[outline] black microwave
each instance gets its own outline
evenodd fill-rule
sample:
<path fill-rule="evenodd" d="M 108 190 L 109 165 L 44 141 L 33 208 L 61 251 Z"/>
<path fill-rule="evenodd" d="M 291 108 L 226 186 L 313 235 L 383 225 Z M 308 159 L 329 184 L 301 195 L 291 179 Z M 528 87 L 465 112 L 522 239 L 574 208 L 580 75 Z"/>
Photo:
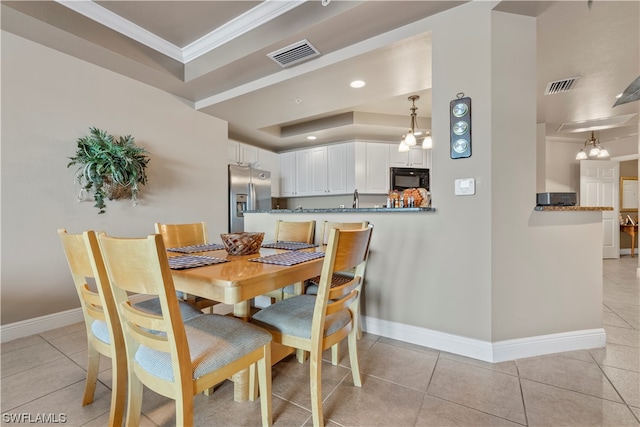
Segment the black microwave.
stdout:
<path fill-rule="evenodd" d="M 390 167 L 390 189 L 391 191 L 395 190 L 400 191 L 411 188 L 424 188 L 429 191 L 429 169 L 408 168 L 394 167 Z"/>

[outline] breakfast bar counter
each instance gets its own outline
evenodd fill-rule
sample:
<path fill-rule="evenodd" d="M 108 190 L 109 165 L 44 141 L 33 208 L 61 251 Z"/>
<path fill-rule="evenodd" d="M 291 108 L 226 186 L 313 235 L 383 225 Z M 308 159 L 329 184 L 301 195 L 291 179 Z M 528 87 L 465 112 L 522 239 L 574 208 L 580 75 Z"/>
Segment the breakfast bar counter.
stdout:
<path fill-rule="evenodd" d="M 257 210 L 247 211 L 244 213 L 259 213 L 282 214 L 318 213 L 369 213 L 378 212 L 393 213 L 416 212 L 434 212 L 436 208 L 428 207 L 393 208 L 381 207 L 366 207 L 364 208 L 331 208 L 283 209 Z"/>

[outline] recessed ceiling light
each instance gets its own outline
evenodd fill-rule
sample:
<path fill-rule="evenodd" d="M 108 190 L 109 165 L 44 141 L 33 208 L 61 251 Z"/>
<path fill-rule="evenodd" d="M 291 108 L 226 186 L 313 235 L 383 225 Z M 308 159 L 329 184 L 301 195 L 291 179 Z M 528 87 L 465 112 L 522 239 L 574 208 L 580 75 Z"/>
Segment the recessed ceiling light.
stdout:
<path fill-rule="evenodd" d="M 318 138 L 315 136 L 311 135 L 306 137 L 308 138 L 306 139 L 311 140 L 315 140 Z"/>
<path fill-rule="evenodd" d="M 350 86 L 353 88 L 359 88 L 364 87 L 366 83 L 364 81 L 360 80 L 355 80 L 350 83 Z"/>

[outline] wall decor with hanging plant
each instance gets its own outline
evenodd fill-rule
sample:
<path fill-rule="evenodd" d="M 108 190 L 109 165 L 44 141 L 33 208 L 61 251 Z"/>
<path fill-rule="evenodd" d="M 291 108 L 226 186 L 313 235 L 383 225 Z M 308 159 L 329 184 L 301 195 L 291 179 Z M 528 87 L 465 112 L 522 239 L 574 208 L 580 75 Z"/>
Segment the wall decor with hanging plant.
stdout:
<path fill-rule="evenodd" d="M 149 161 L 146 150 L 136 145 L 133 137 L 129 135 L 116 139 L 105 131 L 91 126 L 89 135 L 78 138 L 76 155 L 68 158 L 72 161 L 66 166 L 80 165 L 76 172 L 75 179 L 82 187 L 82 191 L 93 193 L 95 203 L 94 207 L 99 209 L 99 215 L 106 212 L 105 198 L 111 200 L 131 197 L 133 202 L 136 206 L 140 185 L 145 185 L 147 181 L 146 168 Z"/>

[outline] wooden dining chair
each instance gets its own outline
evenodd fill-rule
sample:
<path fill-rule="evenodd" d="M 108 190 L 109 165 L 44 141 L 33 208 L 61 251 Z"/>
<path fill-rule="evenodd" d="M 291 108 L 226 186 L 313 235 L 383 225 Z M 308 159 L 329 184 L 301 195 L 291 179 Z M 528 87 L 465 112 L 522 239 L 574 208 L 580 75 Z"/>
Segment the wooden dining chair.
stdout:
<path fill-rule="evenodd" d="M 111 406 L 109 418 L 109 426 L 121 426 L 124 414 L 126 390 L 126 356 L 124 351 L 124 340 L 117 315 L 115 309 L 115 305 L 108 286 L 108 282 L 100 254 L 96 237 L 94 232 L 90 231 L 79 234 L 68 234 L 66 229 L 58 229 L 58 233 L 61 240 L 75 286 L 79 297 L 84 318 L 87 336 L 88 352 L 87 374 L 82 404 L 84 406 L 93 402 L 99 369 L 100 355 L 112 358 L 112 383 Z M 90 290 L 89 281 L 95 281 L 97 291 Z"/>
<path fill-rule="evenodd" d="M 335 222 L 323 221 L 322 226 L 322 245 L 327 245 L 331 229 L 349 230 L 369 227 L 369 221 L 355 222 Z M 333 287 L 338 286 L 347 282 L 353 278 L 355 270 L 345 271 L 335 272 L 332 277 L 331 286 Z M 304 282 L 304 293 L 311 295 L 317 295 L 320 276 L 317 276 Z M 339 351 L 340 353 L 339 342 L 332 347 L 332 365 L 337 366 L 339 362 Z M 357 338 L 361 340 L 362 336 L 360 308 L 358 306 L 358 317 L 356 321 Z M 364 281 L 366 264 L 362 271 L 362 277 Z M 284 298 L 290 297 L 285 294 Z M 285 287 L 285 292 L 288 290 Z"/>
<path fill-rule="evenodd" d="M 276 242 L 299 242 L 312 244 L 314 241 L 315 227 L 316 223 L 315 220 L 307 221 L 300 221 L 296 222 L 277 220 L 276 227 L 275 238 Z"/>
<path fill-rule="evenodd" d="M 209 244 L 206 222 L 177 224 L 167 224 L 155 222 L 155 232 L 162 236 L 166 248 L 176 248 L 189 246 Z M 208 308 L 213 313 L 213 308 L 218 302 L 210 299 L 178 292 L 178 295 L 187 302 L 201 310 Z"/>
<path fill-rule="evenodd" d="M 143 385 L 159 394 L 176 400 L 176 425 L 193 425 L 193 395 L 212 387 L 244 369 L 250 369 L 257 364 L 261 405 L 261 415 L 263 427 L 272 425 L 271 404 L 271 337 L 269 333 L 237 318 L 214 314 L 202 314 L 185 322 L 180 315 L 179 305 L 162 237 L 156 234 L 143 238 L 114 238 L 101 233 L 98 238 L 115 304 L 124 335 L 128 373 L 128 384 L 126 426 L 138 426 L 140 421 Z M 156 297 L 160 300 L 161 313 L 156 315 L 141 311 L 129 301 L 129 293 L 146 294 Z"/>
<path fill-rule="evenodd" d="M 80 301 L 86 327 L 88 350 L 87 376 L 82 404 L 84 406 L 93 402 L 101 355 L 112 358 L 112 390 L 109 426 L 122 425 L 126 392 L 127 366 L 124 348 L 124 340 L 107 276 L 95 233 L 91 230 L 80 234 L 68 234 L 66 229 L 57 229 Z M 151 313 L 160 313 L 159 300 L 140 301 L 137 305 L 141 310 Z M 203 313 L 183 302 L 180 307 L 183 317 L 188 319 Z M 89 285 L 90 280 L 95 283 L 95 292 Z"/>
<path fill-rule="evenodd" d="M 319 283 L 318 295 L 301 295 L 285 299 L 265 308 L 253 315 L 251 322 L 268 330 L 272 334 L 274 342 L 305 351 L 310 352 L 310 385 L 313 426 L 323 426 L 321 378 L 322 352 L 348 337 L 349 355 L 354 385 L 361 388 L 361 381 L 357 353 L 356 319 L 358 318 L 359 301 L 364 268 L 366 264 L 372 227 L 356 230 L 347 230 L 331 229 Z M 331 287 L 331 278 L 335 271 L 345 271 L 355 268 L 355 274 L 352 280 L 339 286 Z"/>
<path fill-rule="evenodd" d="M 315 229 L 316 224 L 315 220 L 305 221 L 285 221 L 279 220 L 276 222 L 275 241 L 278 242 L 298 242 L 312 244 L 314 243 Z M 271 298 L 271 302 L 281 301 L 284 297 L 286 291 L 283 289 L 277 289 L 264 295 Z M 289 293 L 292 293 L 294 288 L 292 284 L 287 289 L 291 288 Z"/>

